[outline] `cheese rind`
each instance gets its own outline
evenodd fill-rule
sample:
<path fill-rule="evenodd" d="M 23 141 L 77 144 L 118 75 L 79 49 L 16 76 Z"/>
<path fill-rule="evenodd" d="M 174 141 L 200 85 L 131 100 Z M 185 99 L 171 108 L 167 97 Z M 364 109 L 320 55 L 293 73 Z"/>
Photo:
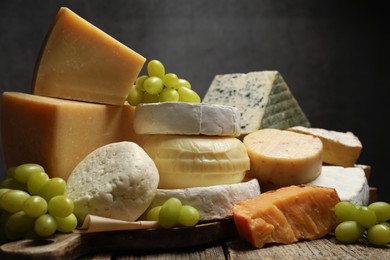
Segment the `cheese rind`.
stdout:
<path fill-rule="evenodd" d="M 321 171 L 322 161 L 322 143 L 318 138 L 306 135 L 291 132 L 286 130 L 270 129 L 262 129 L 249 134 L 245 136 L 243 142 L 247 149 L 250 160 L 250 168 L 248 175 L 257 178 L 260 183 L 283 186 L 306 183 L 313 180 L 318 177 Z"/>
<path fill-rule="evenodd" d="M 54 19 L 53 24 L 45 39 L 35 70 L 33 84 L 33 93 L 39 95 L 105 104 L 124 105 L 130 87 L 135 81 L 145 62 L 145 58 L 91 24 L 67 8 L 62 7 Z"/>
<path fill-rule="evenodd" d="M 66 179 L 76 165 L 88 154 L 99 147 L 113 142 L 124 141 L 133 141 L 138 142 L 137 136 L 133 130 L 133 122 L 134 108 L 128 105 L 116 106 L 79 102 L 14 92 L 4 92 L 2 96 L 1 127 L 4 156 L 7 167 L 15 166 L 24 163 L 40 163 L 51 177 L 57 176 Z"/>
<path fill-rule="evenodd" d="M 169 189 L 195 187 L 200 187 L 224 184 L 240 183 L 243 180 L 250 165 L 249 158 L 244 144 L 238 139 L 234 137 L 211 136 L 195 135 L 163 135 L 149 135 L 144 138 L 142 146 L 148 154 L 153 160 L 159 170 L 160 178 L 159 188 L 164 189 Z"/>
<path fill-rule="evenodd" d="M 238 109 L 234 107 L 222 105 L 206 104 L 202 103 L 198 104 L 183 102 L 162 102 L 160 103 L 147 103 L 139 104 L 136 108 L 134 123 L 135 132 L 139 134 L 160 134 L 205 135 L 232 136 L 240 136 L 240 117 Z"/>
<path fill-rule="evenodd" d="M 323 160 L 325 163 L 347 167 L 351 167 L 355 164 L 359 157 L 362 149 L 362 145 L 359 139 L 351 132 L 342 132 L 317 128 L 310 128 L 301 126 L 298 126 L 287 129 L 294 132 L 305 134 L 308 134 L 316 136 L 322 141 L 323 145 Z"/>
<path fill-rule="evenodd" d="M 260 187 L 258 182 L 255 178 L 238 183 L 222 185 L 217 185 L 206 187 L 196 187 L 181 189 L 158 189 L 152 203 L 149 208 L 150 209 L 156 206 L 160 206 L 167 200 L 172 197 L 178 198 L 185 205 L 190 205 L 194 207 L 199 211 L 200 217 L 200 221 L 207 221 L 218 220 L 232 217 L 232 211 L 233 205 L 237 202 L 252 198 L 260 194 Z"/>
<path fill-rule="evenodd" d="M 257 72 L 228 74 L 215 76 L 210 86 L 203 99 L 204 103 L 228 105 L 236 107 L 240 110 L 241 118 L 241 128 L 242 136 L 260 129 L 267 128 L 286 129 L 292 126 L 300 125 L 305 126 L 310 126 L 310 123 L 296 100 L 292 95 L 288 86 L 278 71 L 259 71 Z"/>
<path fill-rule="evenodd" d="M 363 169 L 359 167 L 352 167 L 330 166 L 323 166 L 321 173 L 316 179 L 306 184 L 307 185 L 311 185 L 327 187 L 336 189 L 341 201 L 349 201 L 357 205 L 367 205 L 369 201 L 369 188 L 367 180 L 365 173 Z"/>

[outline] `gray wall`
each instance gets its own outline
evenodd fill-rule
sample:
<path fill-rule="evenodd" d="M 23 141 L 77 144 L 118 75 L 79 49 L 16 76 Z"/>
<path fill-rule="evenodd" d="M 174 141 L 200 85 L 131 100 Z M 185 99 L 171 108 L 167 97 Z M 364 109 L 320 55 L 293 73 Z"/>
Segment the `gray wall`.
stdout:
<path fill-rule="evenodd" d="M 48 0 L 24 1 L 0 0 L 0 91 L 15 91 L 30 92 L 31 81 L 34 65 L 44 37 L 59 7 L 66 6 L 120 41 L 149 59 L 159 59 L 165 64 L 167 69 L 189 80 L 200 95 L 204 95 L 214 76 L 218 74 L 264 70 L 279 70 L 314 127 L 318 127 L 340 131 L 352 131 L 359 137 L 364 146 L 359 162 L 373 166 L 369 185 L 379 187 L 379 199 L 390 201 L 390 174 L 386 163 L 390 147 L 385 124 L 389 118 L 388 99 L 384 91 L 390 87 L 388 79 L 390 30 L 385 5 L 377 1 L 341 0 L 337 1 L 287 0 L 282 1 L 262 0 L 216 0 L 212 1 L 158 0 L 116 1 L 98 0 L 60 1 Z"/>

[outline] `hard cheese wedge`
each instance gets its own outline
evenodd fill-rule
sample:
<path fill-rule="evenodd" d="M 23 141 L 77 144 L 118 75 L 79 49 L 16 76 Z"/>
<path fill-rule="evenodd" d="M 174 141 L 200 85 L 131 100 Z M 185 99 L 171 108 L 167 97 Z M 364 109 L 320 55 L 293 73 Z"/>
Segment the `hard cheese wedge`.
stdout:
<path fill-rule="evenodd" d="M 296 184 L 303 184 L 312 181 L 320 175 L 322 164 L 322 144 L 319 138 L 302 134 L 291 132 L 286 130 L 270 129 L 262 129 L 249 134 L 245 136 L 243 141 L 247 149 L 251 164 L 250 168 L 249 175 L 258 178 L 261 183 L 272 185 L 281 186 Z"/>
<path fill-rule="evenodd" d="M 279 72 L 275 71 L 261 71 L 257 72 L 252 72 L 245 74 L 241 73 L 220 75 L 216 75 L 203 99 L 203 103 L 208 103 L 230 105 L 239 108 L 241 115 L 241 130 L 243 135 L 250 133 L 263 128 L 269 128 L 286 129 L 292 126 L 300 125 L 305 126 L 310 126 L 310 123 L 300 107 L 298 103 L 291 93 L 289 88 Z"/>
<path fill-rule="evenodd" d="M 61 8 L 57 14 L 43 46 L 36 66 L 33 84 L 33 93 L 39 95 L 99 103 L 120 105 L 124 104 L 131 85 L 134 83 L 146 59 L 77 15 L 67 8 Z"/>
<path fill-rule="evenodd" d="M 231 136 L 240 136 L 240 115 L 238 109 L 234 107 L 224 105 L 206 104 L 200 104 L 181 102 L 164 102 L 160 103 L 147 103 L 141 104 L 136 107 L 134 122 L 134 127 L 137 134 L 170 134 L 197 135 L 201 134 L 206 135 Z"/>
<path fill-rule="evenodd" d="M 301 126 L 297 126 L 288 129 L 288 130 L 299 133 L 312 135 L 316 136 L 322 140 L 323 146 L 323 160 L 325 163 L 342 166 L 349 167 L 354 166 L 354 165 L 359 157 L 362 149 L 362 145 L 359 139 L 351 132 L 341 132 L 329 130 L 318 128 L 310 128 Z"/>
<path fill-rule="evenodd" d="M 250 164 L 248 155 L 244 145 L 240 140 L 234 137 L 225 137 L 219 136 L 215 137 L 198 135 L 161 135 L 151 135 L 144 138 L 142 146 L 155 163 L 158 169 L 160 177 L 159 188 L 164 189 L 186 188 L 193 187 L 201 187 L 214 185 L 238 183 L 244 179 L 246 172 L 249 168 Z"/>
<path fill-rule="evenodd" d="M 76 165 L 88 154 L 97 148 L 106 144 L 119 141 L 136 141 L 137 137 L 133 130 L 132 120 L 135 109 L 130 106 L 114 106 L 71 101 L 33 95 L 14 92 L 4 92 L 2 96 L 1 116 L 2 136 L 4 155 L 7 167 L 13 166 L 24 163 L 37 163 L 42 165 L 49 175 L 61 177 L 66 179 Z"/>
<path fill-rule="evenodd" d="M 256 247 L 261 248 L 267 243 L 279 243 L 288 244 L 304 239 L 311 240 L 321 238 L 336 227 L 338 220 L 333 210 L 334 207 L 340 200 L 337 193 L 334 189 L 330 188 L 311 186 L 289 186 L 273 191 L 265 192 L 251 199 L 236 203 L 233 208 L 233 215 L 239 235 Z"/>

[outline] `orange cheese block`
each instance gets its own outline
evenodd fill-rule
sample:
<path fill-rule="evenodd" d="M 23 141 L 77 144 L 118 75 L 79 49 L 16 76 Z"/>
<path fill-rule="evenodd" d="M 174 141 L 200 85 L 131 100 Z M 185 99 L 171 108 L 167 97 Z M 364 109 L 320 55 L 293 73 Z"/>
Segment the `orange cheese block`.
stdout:
<path fill-rule="evenodd" d="M 134 108 L 128 105 L 117 106 L 87 103 L 39 96 L 15 92 L 4 92 L 2 96 L 1 111 L 1 128 L 4 156 L 7 167 L 15 166 L 24 163 L 40 163 L 51 177 L 57 176 L 66 179 L 78 163 L 88 154 L 97 148 L 110 143 L 121 141 L 132 141 L 137 142 L 137 136 L 133 130 L 133 120 Z"/>
<path fill-rule="evenodd" d="M 299 240 L 314 240 L 322 237 L 335 228 L 338 223 L 338 220 L 334 212 L 334 207 L 340 200 L 335 189 L 329 188 L 313 186 L 287 186 L 274 191 L 269 191 L 261 194 L 251 199 L 236 203 L 233 208 L 233 215 L 236 226 L 240 236 L 248 241 L 254 246 L 258 248 L 262 247 L 267 243 L 279 243 L 286 244 L 293 243 Z"/>
<path fill-rule="evenodd" d="M 307 183 L 317 178 L 321 174 L 322 160 L 322 144 L 319 138 L 312 136 L 297 133 L 285 130 L 271 129 L 262 129 L 251 133 L 244 137 L 243 141 L 247 149 L 250 160 L 250 168 L 249 175 L 257 178 L 260 183 L 278 186 L 283 186 Z"/>
<path fill-rule="evenodd" d="M 130 88 L 135 81 L 146 59 L 68 9 L 63 7 L 58 11 L 51 28 L 47 35 L 36 65 L 33 83 L 33 93 L 38 95 L 98 103 L 120 105 L 124 104 Z"/>

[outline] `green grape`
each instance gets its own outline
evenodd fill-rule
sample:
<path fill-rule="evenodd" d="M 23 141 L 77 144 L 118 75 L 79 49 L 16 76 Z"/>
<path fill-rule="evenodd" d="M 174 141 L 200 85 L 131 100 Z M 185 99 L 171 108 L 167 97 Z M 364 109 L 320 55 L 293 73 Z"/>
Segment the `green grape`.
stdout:
<path fill-rule="evenodd" d="M 342 201 L 338 203 L 337 203 L 334 209 L 335 213 L 339 220 L 344 221 L 355 220 L 355 216 L 356 212 L 357 209 L 355 205 L 348 201 Z"/>
<path fill-rule="evenodd" d="M 159 95 L 152 95 L 146 92 L 144 92 L 143 99 L 144 103 L 155 103 L 159 102 Z"/>
<path fill-rule="evenodd" d="M 57 229 L 59 232 L 66 233 L 72 232 L 77 226 L 78 223 L 77 220 L 76 216 L 72 213 L 66 217 L 55 217 L 57 224 Z"/>
<path fill-rule="evenodd" d="M 146 92 L 152 95 L 155 95 L 160 93 L 164 87 L 163 82 L 161 78 L 152 76 L 153 77 L 150 77 L 144 81 L 144 88 Z"/>
<path fill-rule="evenodd" d="M 177 88 L 184 87 L 191 89 L 191 86 L 190 82 L 184 79 L 179 78 L 177 82 Z"/>
<path fill-rule="evenodd" d="M 47 173 L 43 172 L 36 172 L 32 173 L 28 181 L 27 182 L 27 189 L 30 194 L 34 195 L 38 194 L 39 190 L 43 187 L 50 178 L 49 177 Z"/>
<path fill-rule="evenodd" d="M 193 103 L 200 103 L 200 98 L 196 92 L 191 89 L 190 89 L 186 87 L 181 87 L 178 89 L 179 97 L 179 101 Z"/>
<path fill-rule="evenodd" d="M 176 89 L 170 88 L 164 88 L 160 94 L 159 99 L 160 102 L 175 102 L 179 101 L 179 94 Z"/>
<path fill-rule="evenodd" d="M 377 219 L 374 211 L 365 206 L 361 207 L 356 210 L 355 218 L 357 222 L 361 225 L 366 228 L 369 228 L 377 223 Z"/>
<path fill-rule="evenodd" d="M 390 219 L 390 204 L 386 202 L 378 201 L 376 202 L 374 202 L 369 205 L 368 206 L 369 209 L 375 212 L 376 218 L 377 216 L 377 223 L 385 222 L 386 221 Z"/>
<path fill-rule="evenodd" d="M 164 228 L 170 228 L 176 225 L 177 224 L 177 220 L 179 215 L 182 204 L 180 200 L 176 198 L 171 198 L 166 201 L 165 201 L 161 207 L 159 214 L 159 225 Z"/>
<path fill-rule="evenodd" d="M 50 199 L 58 195 L 64 195 L 64 193 L 66 189 L 66 183 L 62 178 L 58 177 L 54 177 L 54 178 L 49 179 L 40 190 L 39 189 L 38 195 L 44 198 L 46 201 L 50 201 Z"/>
<path fill-rule="evenodd" d="M 5 188 L 19 190 L 26 191 L 27 189 L 27 188 L 26 184 L 18 182 L 18 181 L 13 178 L 7 178 L 1 182 L 1 188 Z"/>
<path fill-rule="evenodd" d="M 48 210 L 50 214 L 50 215 L 63 218 L 69 216 L 72 212 L 73 214 L 74 205 L 73 201 L 69 198 L 63 195 L 59 195 L 50 199 L 49 203 L 48 204 Z"/>
<path fill-rule="evenodd" d="M 9 178 L 14 178 L 15 170 L 16 166 L 11 167 L 7 168 L 6 172 L 6 176 Z"/>
<path fill-rule="evenodd" d="M 161 209 L 161 206 L 156 206 L 149 210 L 145 218 L 147 219 L 145 220 L 152 221 L 158 221 L 159 217 L 159 213 Z"/>
<path fill-rule="evenodd" d="M 52 216 L 48 214 L 44 214 L 36 219 L 34 226 L 34 230 L 36 234 L 42 237 L 48 237 L 52 235 L 56 232 L 57 228 L 57 224 L 56 219 Z"/>
<path fill-rule="evenodd" d="M 36 218 L 46 213 L 48 209 L 48 205 L 46 201 L 46 200 L 39 196 L 35 195 L 26 199 L 26 200 L 23 205 L 23 210 L 27 215 L 31 217 Z"/>
<path fill-rule="evenodd" d="M 144 91 L 143 85 L 145 80 L 149 77 L 145 75 L 141 75 L 143 76 L 139 76 L 136 81 L 135 85 L 138 90 L 140 91 Z"/>
<path fill-rule="evenodd" d="M 335 235 L 337 240 L 343 243 L 353 243 L 357 241 L 361 238 L 363 237 L 364 232 L 364 228 L 356 221 L 344 221 L 337 226 L 335 230 Z"/>
<path fill-rule="evenodd" d="M 371 244 L 379 246 L 388 244 L 390 241 L 390 227 L 386 225 L 382 224 L 376 224 L 368 229 L 367 232 L 367 241 Z"/>
<path fill-rule="evenodd" d="M 165 70 L 164 66 L 160 61 L 156 60 L 150 60 L 152 61 L 148 62 L 147 69 L 148 75 L 151 77 L 157 77 L 161 79 L 163 79 L 163 78 L 165 74 Z"/>
<path fill-rule="evenodd" d="M 1 200 L 0 202 L 3 209 L 11 213 L 14 213 L 22 210 L 24 202 L 31 196 L 27 193 L 27 192 L 19 190 L 11 190 L 7 192 L 6 192 L 2 195 Z"/>
<path fill-rule="evenodd" d="M 195 226 L 198 222 L 200 217 L 199 213 L 197 209 L 189 205 L 183 205 L 180 210 L 179 216 L 178 219 L 178 223 L 184 226 L 190 227 Z"/>
<path fill-rule="evenodd" d="M 43 167 L 40 165 L 33 163 L 25 163 L 27 164 L 22 164 L 16 167 L 15 169 L 14 178 L 18 181 L 22 183 L 27 183 L 28 180 L 30 176 L 33 172 L 45 172 Z"/>
<path fill-rule="evenodd" d="M 143 97 L 143 92 L 140 90 L 134 85 L 130 88 L 129 95 L 128 93 L 127 99 L 128 103 L 132 106 L 136 106 L 141 103 L 142 103 Z"/>
<path fill-rule="evenodd" d="M 9 216 L 6 222 L 5 227 L 10 231 L 17 233 L 25 233 L 33 229 L 35 219 L 29 216 L 23 211 L 18 211 Z"/>
<path fill-rule="evenodd" d="M 163 80 L 163 84 L 168 88 L 177 88 L 178 80 L 178 76 L 176 74 L 172 73 L 168 73 L 164 75 Z"/>

